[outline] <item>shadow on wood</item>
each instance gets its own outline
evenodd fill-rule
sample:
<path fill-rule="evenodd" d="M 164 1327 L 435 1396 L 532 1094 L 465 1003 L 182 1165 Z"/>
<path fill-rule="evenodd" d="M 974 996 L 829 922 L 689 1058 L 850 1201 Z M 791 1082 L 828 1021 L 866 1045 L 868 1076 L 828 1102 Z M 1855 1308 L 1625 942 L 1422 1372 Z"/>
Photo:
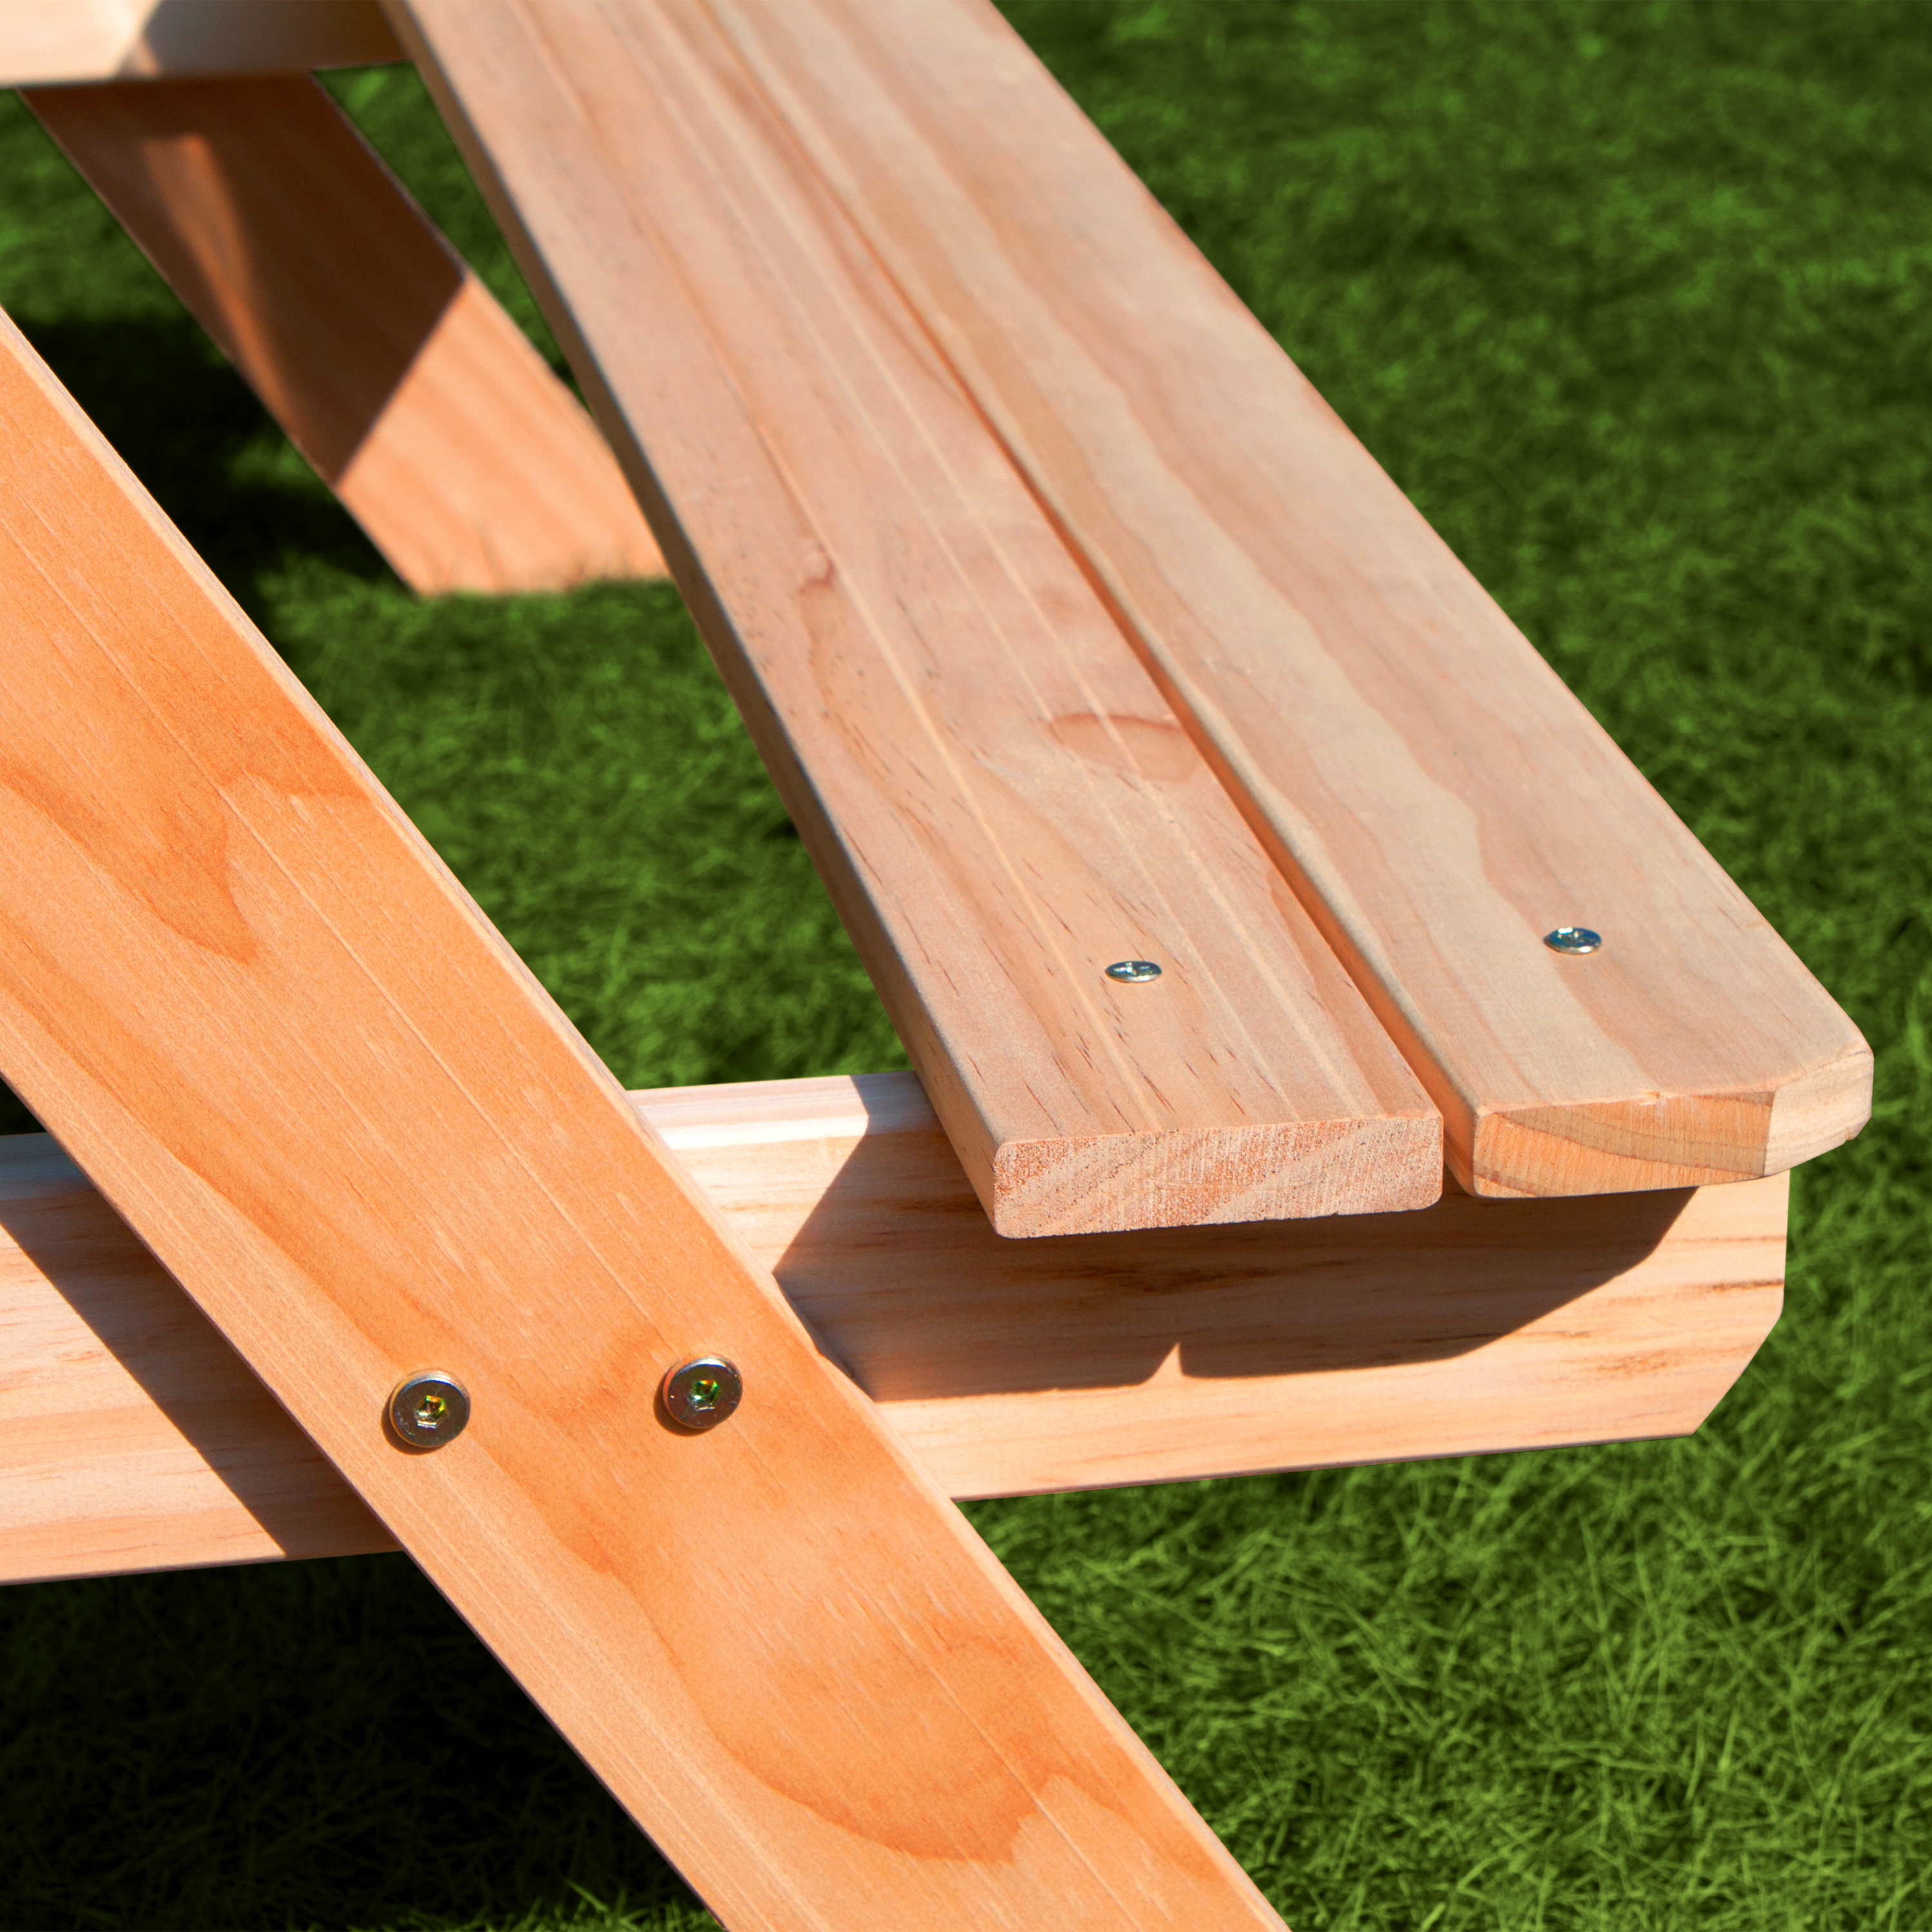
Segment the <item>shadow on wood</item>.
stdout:
<path fill-rule="evenodd" d="M 16 1374 L 46 1330 L 17 1292 L 21 1262 L 50 1282 L 105 1354 L 88 1360 L 69 1342 L 63 1352 L 79 1400 L 97 1399 L 89 1420 L 96 1456 L 93 1475 L 67 1467 L 68 1502 L 85 1522 L 84 1539 L 106 1559 L 86 1568 L 144 1568 L 138 1556 L 154 1544 L 158 1514 L 191 1563 L 349 1554 L 395 1549 L 396 1543 L 232 1349 L 228 1348 L 175 1280 L 52 1140 L 38 1134 L 0 1142 L 0 1227 L 18 1255 L 0 1252 L 0 1298 Z M 70 1416 L 42 1412 L 16 1419 L 0 1467 L 25 1475 L 41 1431 L 70 1432 Z M 46 1568 L 16 1574 L 62 1574 L 58 1527 L 47 1526 Z M 0 1572 L 32 1562 L 36 1540 L 29 1538 Z M 241 1512 L 226 1508 L 195 1466 L 211 1472 Z M 152 1414 L 126 1404 L 129 1383 L 152 1405 Z M 190 1454 L 170 1457 L 171 1436 Z"/>
<path fill-rule="evenodd" d="M 1453 1190 L 1436 1206 L 1413 1212 L 1011 1240 L 994 1234 L 941 1136 L 875 1135 L 858 1140 L 773 1269 L 788 1296 L 859 1384 L 880 1402 L 1144 1383 L 1172 1356 L 1189 1377 L 1278 1377 L 1444 1361 L 1500 1340 L 1636 1268 L 1664 1243 L 1696 1192 L 1688 1189 L 1570 1202 L 1484 1202 Z"/>

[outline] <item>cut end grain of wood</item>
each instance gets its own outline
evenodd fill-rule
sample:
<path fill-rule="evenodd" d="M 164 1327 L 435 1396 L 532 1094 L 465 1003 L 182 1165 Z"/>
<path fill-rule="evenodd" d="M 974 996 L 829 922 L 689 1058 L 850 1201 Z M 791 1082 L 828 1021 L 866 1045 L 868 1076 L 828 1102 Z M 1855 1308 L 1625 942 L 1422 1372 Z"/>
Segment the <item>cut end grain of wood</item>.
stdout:
<path fill-rule="evenodd" d="M 1257 1126 L 1235 1132 L 1208 1130 L 1006 1142 L 995 1150 L 989 1214 L 996 1233 L 1010 1237 L 1106 1232 L 1422 1210 L 1441 1198 L 1443 1174 L 1439 1128 L 1432 1116 Z"/>
<path fill-rule="evenodd" d="M 1874 1062 L 1862 1040 L 1820 1068 L 1768 1091 L 1684 1095 L 1478 1112 L 1473 1139 L 1474 1193 L 1495 1198 L 1629 1191 L 1748 1180 L 1780 1173 L 1842 1144 L 1857 1134 L 1870 1112 Z"/>

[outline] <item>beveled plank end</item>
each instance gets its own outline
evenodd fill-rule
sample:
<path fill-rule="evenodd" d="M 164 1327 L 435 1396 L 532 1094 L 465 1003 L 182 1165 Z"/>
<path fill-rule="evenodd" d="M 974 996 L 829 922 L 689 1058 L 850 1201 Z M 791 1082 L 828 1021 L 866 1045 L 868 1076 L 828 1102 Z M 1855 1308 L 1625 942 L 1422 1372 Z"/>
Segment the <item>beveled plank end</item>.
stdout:
<path fill-rule="evenodd" d="M 1491 1111 L 1477 1118 L 1472 1147 L 1462 1158 L 1452 1149 L 1450 1168 L 1469 1192 L 1492 1199 L 1622 1192 L 1753 1180 L 1784 1172 L 1856 1136 L 1870 1115 L 1873 1063 L 1870 1048 L 1854 1034 L 1853 1043 L 1825 1063 L 1773 1088 L 1748 1092 L 1642 1096 L 1622 1100 Z"/>
<path fill-rule="evenodd" d="M 1156 1132 L 1007 1141 L 995 1149 L 988 1214 L 998 1234 L 1020 1238 L 1412 1210 L 1429 1207 L 1441 1196 L 1443 1185 L 1442 1121 L 1432 1110 L 1370 1119 L 1271 1123 L 1243 1127 L 1185 1128 Z"/>
<path fill-rule="evenodd" d="M 1870 1118 L 1874 1060 L 1870 1046 L 1855 1033 L 1855 1043 L 1823 1066 L 1779 1089 L 1772 1101 L 1764 1172 L 1782 1172 L 1854 1138 Z"/>

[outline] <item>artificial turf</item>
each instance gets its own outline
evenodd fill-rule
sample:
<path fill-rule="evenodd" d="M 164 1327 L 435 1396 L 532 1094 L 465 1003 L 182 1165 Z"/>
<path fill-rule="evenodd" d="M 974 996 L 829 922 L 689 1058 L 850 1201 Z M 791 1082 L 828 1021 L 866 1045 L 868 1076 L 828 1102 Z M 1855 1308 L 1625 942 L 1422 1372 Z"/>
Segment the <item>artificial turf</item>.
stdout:
<path fill-rule="evenodd" d="M 1932 1323 L 1925 1297 L 1932 1037 L 1932 17 L 1922 4 L 1424 0 L 1011 0 L 1014 20 L 1438 527 L 1851 1012 L 1878 1052 L 1878 1105 L 1864 1136 L 1796 1177 L 1788 1313 L 1743 1382 L 1692 1440 L 978 1505 L 977 1525 L 1299 1932 L 1556 1928 L 1892 1932 L 1932 1926 Z M 662 586 L 597 586 L 569 598 L 420 604 L 403 592 L 16 106 L 0 107 L 0 297 L 625 1081 L 637 1085 L 902 1064 L 892 1038 L 676 603 Z M 21 1587 L 0 1594 L 0 1924 L 11 1928 L 674 1928 L 710 1922 L 404 1558 Z M 520 317 L 534 311 L 411 78 L 382 71 L 332 83 Z"/>

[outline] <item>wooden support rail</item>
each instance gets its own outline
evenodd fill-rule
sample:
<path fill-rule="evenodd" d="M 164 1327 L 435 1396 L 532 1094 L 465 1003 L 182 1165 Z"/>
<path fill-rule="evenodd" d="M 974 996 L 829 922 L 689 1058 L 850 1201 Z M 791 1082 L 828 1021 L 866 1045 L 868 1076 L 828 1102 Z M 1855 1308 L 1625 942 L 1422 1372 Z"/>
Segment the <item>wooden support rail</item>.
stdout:
<path fill-rule="evenodd" d="M 590 578 L 662 574 L 662 560 L 608 446 L 577 401 L 320 86 L 305 75 L 34 88 L 24 96 L 32 110 L 404 580 L 417 591 L 505 592 L 563 588 Z"/>
<path fill-rule="evenodd" d="M 1078 1928 L 1278 1928 L 1279 1919 L 871 1404 L 817 1352 L 796 1315 L 554 1006 L 10 324 L 0 325 L 0 1071 L 352 1486 L 734 1932 L 866 1923 L 920 1932 L 1054 1921 Z M 404 1449 L 385 1430 L 389 1391 L 432 1366 L 459 1376 L 474 1406 L 464 1434 L 428 1454 Z M 682 1432 L 656 1405 L 667 1369 L 715 1350 L 743 1371 L 746 1399 L 723 1427 Z"/>
<path fill-rule="evenodd" d="M 553 322 L 972 1180 L 1001 1233 L 1036 1234 L 1420 1207 L 1440 1193 L 1440 1123 L 1432 1106 L 1122 638 L 1112 616 L 908 311 L 702 11 L 644 0 L 544 8 L 507 0 L 424 0 L 398 16 Z M 1118 984 L 1106 968 L 1138 958 L 1162 968 L 1157 982 Z"/>
<path fill-rule="evenodd" d="M 1787 1180 L 1568 1202 L 1482 1204 L 1458 1192 L 1420 1214 L 1011 1243 L 994 1235 L 912 1075 L 886 1075 L 638 1094 L 632 1100 L 912 1453 L 952 1495 L 982 1496 L 1688 1433 L 1698 1426 L 1768 1332 L 1780 1306 Z M 394 1540 L 51 1140 L 22 1135 L 0 1144 L 0 1580 L 389 1550 Z"/>
<path fill-rule="evenodd" d="M 214 74 L 285 73 L 394 61 L 401 56 L 376 0 L 7 0 L 0 8 L 0 86 L 9 87 Z"/>
<path fill-rule="evenodd" d="M 1442 1109 L 1456 1178 L 1481 1195 L 1578 1194 L 1717 1181 L 1785 1169 L 1856 1133 L 1870 1110 L 1870 1054 L 1856 1028 L 1386 477 L 986 0 L 664 0 L 658 11 L 693 35 L 721 22 L 742 68 L 842 206 L 1119 614 L 1160 686 Z M 1595 929 L 1600 951 L 1564 957 L 1544 936 L 1564 926 Z"/>

